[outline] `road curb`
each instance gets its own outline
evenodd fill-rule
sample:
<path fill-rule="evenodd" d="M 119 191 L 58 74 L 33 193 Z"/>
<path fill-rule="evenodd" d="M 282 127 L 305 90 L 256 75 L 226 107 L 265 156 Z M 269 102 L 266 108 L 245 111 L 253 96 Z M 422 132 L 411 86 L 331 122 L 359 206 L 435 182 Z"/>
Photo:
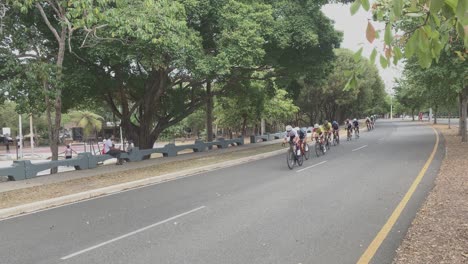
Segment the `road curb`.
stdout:
<path fill-rule="evenodd" d="M 271 157 L 284 153 L 285 149 L 278 150 L 246 157 L 238 159 L 186 170 L 148 178 L 110 186 L 64 196 L 12 207 L 8 208 L 0 209 L 0 219 L 18 216 L 60 206 L 76 202 L 83 201 L 93 198 L 115 194 L 124 191 L 146 186 L 197 175 L 203 173 L 238 165 Z"/>

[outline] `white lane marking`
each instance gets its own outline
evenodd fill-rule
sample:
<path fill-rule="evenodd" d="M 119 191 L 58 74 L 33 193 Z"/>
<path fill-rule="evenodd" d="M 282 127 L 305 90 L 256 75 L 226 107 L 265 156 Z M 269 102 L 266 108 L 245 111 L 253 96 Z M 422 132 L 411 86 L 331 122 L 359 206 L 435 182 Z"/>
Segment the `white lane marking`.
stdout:
<path fill-rule="evenodd" d="M 379 141 L 381 141 L 385 139 L 385 136 L 384 138 L 380 138 Z"/>
<path fill-rule="evenodd" d="M 321 162 L 316 164 L 302 169 L 295 171 L 297 172 L 301 172 L 308 169 L 315 167 L 322 164 L 326 163 L 328 161 L 323 161 Z"/>
<path fill-rule="evenodd" d="M 353 152 L 364 148 L 368 146 L 369 145 L 365 145 L 363 146 L 352 150 Z"/>
<path fill-rule="evenodd" d="M 117 241 L 136 234 L 159 225 L 166 223 L 175 219 L 189 214 L 205 208 L 207 206 L 202 206 L 186 212 L 185 212 L 167 219 L 142 228 L 126 234 L 107 241 L 96 245 L 77 252 L 63 257 L 62 256 L 61 260 L 66 260 L 79 255 L 98 248 Z"/>

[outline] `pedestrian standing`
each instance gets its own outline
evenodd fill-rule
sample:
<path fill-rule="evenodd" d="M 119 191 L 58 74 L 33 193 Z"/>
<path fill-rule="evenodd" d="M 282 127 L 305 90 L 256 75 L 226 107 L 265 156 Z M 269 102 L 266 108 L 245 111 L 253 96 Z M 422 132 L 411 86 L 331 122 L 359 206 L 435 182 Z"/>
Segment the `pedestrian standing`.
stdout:
<path fill-rule="evenodd" d="M 70 144 L 69 143 L 66 147 L 65 151 L 61 153 L 60 154 L 64 153 L 65 155 L 65 159 L 71 159 L 72 157 L 73 151 L 75 154 L 79 154 L 71 148 Z"/>

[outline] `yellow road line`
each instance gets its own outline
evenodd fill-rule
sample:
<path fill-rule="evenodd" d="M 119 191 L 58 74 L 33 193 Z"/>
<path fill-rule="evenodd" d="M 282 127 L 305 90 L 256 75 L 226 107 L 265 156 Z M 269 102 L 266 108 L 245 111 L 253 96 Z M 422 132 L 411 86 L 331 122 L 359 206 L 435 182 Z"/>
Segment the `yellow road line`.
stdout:
<path fill-rule="evenodd" d="M 398 219 L 401 213 L 414 193 L 417 187 L 421 181 L 434 158 L 437 148 L 439 141 L 439 136 L 436 130 L 432 128 L 436 135 L 436 141 L 432 152 L 430 156 L 416 178 L 403 198 L 393 212 L 385 224 L 379 232 L 363 254 L 358 261 L 357 264 L 369 263 L 392 228 Z"/>

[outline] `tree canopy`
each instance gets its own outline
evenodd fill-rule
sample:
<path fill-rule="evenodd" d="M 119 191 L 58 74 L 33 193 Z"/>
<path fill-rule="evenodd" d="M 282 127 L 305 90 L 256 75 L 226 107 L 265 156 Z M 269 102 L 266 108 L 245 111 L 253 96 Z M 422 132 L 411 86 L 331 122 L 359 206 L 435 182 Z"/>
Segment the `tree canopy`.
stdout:
<path fill-rule="evenodd" d="M 72 109 L 86 110 L 97 109 L 101 113 L 111 112 L 120 122 L 126 136 L 142 148 L 150 148 L 163 132 L 216 99 L 216 123 L 241 126 L 244 132 L 247 124 L 254 126 L 262 118 L 271 124 L 285 122 L 298 112 L 297 104 L 303 113 L 309 111 L 304 98 L 325 98 L 322 105 L 326 116 L 335 115 L 336 104 L 355 114 L 366 111 L 375 112 L 381 104 L 371 105 L 376 99 L 383 98 L 383 85 L 375 70 L 365 61 L 358 63 L 364 83 L 355 89 L 343 91 L 346 81 L 339 75 L 353 67 L 353 58 L 348 52 L 334 51 L 340 44 L 343 34 L 334 29 L 333 22 L 322 13 L 321 7 L 330 1 L 256 0 L 168 0 L 156 1 L 104 0 L 100 1 L 23 0 L 6 2 L 11 6 L 4 19 L 5 25 L 0 44 L 0 62 L 5 66 L 0 69 L 0 88 L 8 93 L 8 99 L 16 101 L 21 112 L 47 112 L 51 142 L 57 142 L 62 113 Z M 364 77 L 364 70 L 370 74 Z M 304 90 L 310 93 L 304 97 Z"/>

